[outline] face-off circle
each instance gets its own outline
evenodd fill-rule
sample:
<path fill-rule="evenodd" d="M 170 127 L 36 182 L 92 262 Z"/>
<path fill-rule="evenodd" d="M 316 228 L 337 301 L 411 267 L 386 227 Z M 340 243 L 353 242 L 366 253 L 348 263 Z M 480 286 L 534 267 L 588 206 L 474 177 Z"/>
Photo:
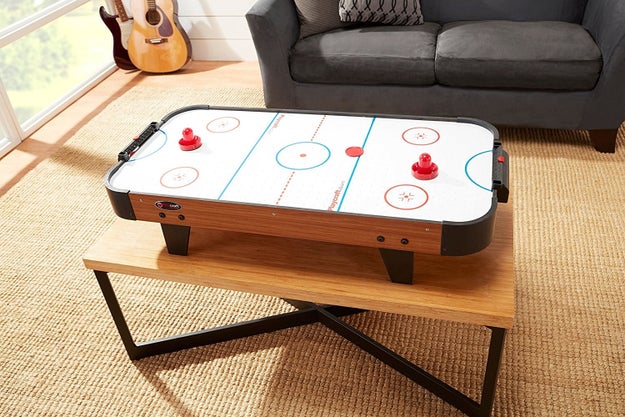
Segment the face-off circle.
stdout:
<path fill-rule="evenodd" d="M 399 184 L 388 189 L 384 196 L 385 202 L 390 206 L 396 209 L 403 210 L 414 210 L 423 207 L 428 202 L 429 196 L 427 192 L 423 188 L 410 184 Z"/>
<path fill-rule="evenodd" d="M 440 134 L 435 130 L 431 128 L 425 127 L 415 127 L 404 131 L 402 135 L 402 139 L 408 143 L 415 145 L 430 145 L 436 142 L 440 139 Z"/>
<path fill-rule="evenodd" d="M 233 130 L 240 126 L 240 120 L 234 117 L 221 117 L 215 119 L 211 121 L 207 124 L 207 130 L 213 133 L 225 133 Z"/>
<path fill-rule="evenodd" d="M 160 177 L 160 182 L 163 187 L 175 189 L 176 188 L 182 188 L 189 185 L 195 181 L 199 176 L 199 172 L 196 168 L 190 167 L 177 167 L 166 172 Z"/>
<path fill-rule="evenodd" d="M 324 164 L 330 158 L 330 151 L 325 145 L 315 142 L 296 142 L 282 148 L 276 155 L 276 160 L 279 165 L 285 168 L 293 170 L 304 170 L 316 168 Z"/>

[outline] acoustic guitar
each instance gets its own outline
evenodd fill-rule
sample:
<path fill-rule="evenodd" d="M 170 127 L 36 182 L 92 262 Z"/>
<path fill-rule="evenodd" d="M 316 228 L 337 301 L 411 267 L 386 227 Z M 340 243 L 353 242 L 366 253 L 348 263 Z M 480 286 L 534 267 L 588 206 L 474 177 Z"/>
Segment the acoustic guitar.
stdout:
<path fill-rule="evenodd" d="M 130 59 L 136 67 L 146 72 L 161 73 L 172 72 L 178 70 L 188 63 L 191 57 L 191 44 L 187 35 L 181 27 L 178 21 L 177 12 L 178 6 L 176 0 L 133 0 L 132 5 L 132 12 L 134 20 L 128 43 L 128 51 Z"/>
<path fill-rule="evenodd" d="M 128 44 L 128 40 L 132 26 L 132 22 L 127 13 L 121 0 L 115 0 L 114 4 L 117 15 L 110 15 L 103 6 L 100 7 L 99 12 L 101 18 L 113 36 L 113 57 L 116 64 L 119 68 L 126 70 L 136 70 L 135 66 L 131 61 L 127 50 Z"/>

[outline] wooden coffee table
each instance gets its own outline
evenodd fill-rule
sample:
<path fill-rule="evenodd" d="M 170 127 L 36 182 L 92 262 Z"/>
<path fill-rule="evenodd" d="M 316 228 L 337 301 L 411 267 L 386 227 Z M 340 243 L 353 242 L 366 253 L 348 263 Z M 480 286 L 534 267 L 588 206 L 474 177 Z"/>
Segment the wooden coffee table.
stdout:
<path fill-rule="evenodd" d="M 467 256 L 449 257 L 432 254 L 414 253 L 414 279 L 412 285 L 393 283 L 389 278 L 379 251 L 375 248 L 196 228 L 191 229 L 188 256 L 169 255 L 158 223 L 119 219 L 93 245 L 84 256 L 84 265 L 94 271 L 130 359 L 136 359 L 317 322 L 322 323 L 468 415 L 488 416 L 492 410 L 499 367 L 506 331 L 513 325 L 514 311 L 513 227 L 512 201 L 498 207 L 493 240 L 485 250 Z M 297 307 L 295 311 L 218 328 L 141 343 L 135 343 L 123 315 L 108 277 L 109 272 L 281 297 Z M 365 310 L 371 310 L 486 326 L 492 331 L 480 402 L 475 401 L 347 324 L 340 317 Z"/>

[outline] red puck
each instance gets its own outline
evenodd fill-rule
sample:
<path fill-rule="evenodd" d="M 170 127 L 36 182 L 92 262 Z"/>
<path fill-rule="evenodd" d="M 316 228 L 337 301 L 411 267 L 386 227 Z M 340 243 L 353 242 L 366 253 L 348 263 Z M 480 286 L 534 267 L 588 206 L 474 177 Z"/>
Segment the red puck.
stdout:
<path fill-rule="evenodd" d="M 345 151 L 346 154 L 351 157 L 359 157 L 363 155 L 364 153 L 364 149 L 361 147 L 355 146 L 354 146 L 347 148 Z"/>

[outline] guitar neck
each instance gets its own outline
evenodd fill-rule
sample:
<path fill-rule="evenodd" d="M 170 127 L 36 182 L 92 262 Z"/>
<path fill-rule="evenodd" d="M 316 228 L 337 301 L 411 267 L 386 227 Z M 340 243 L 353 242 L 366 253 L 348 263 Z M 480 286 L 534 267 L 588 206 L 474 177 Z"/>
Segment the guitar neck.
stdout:
<path fill-rule="evenodd" d="M 156 10 L 156 0 L 147 0 L 147 7 L 148 11 Z"/>
<path fill-rule="evenodd" d="M 122 0 L 114 0 L 114 4 L 115 8 L 120 20 L 123 22 L 130 20 L 128 16 L 123 3 Z"/>

